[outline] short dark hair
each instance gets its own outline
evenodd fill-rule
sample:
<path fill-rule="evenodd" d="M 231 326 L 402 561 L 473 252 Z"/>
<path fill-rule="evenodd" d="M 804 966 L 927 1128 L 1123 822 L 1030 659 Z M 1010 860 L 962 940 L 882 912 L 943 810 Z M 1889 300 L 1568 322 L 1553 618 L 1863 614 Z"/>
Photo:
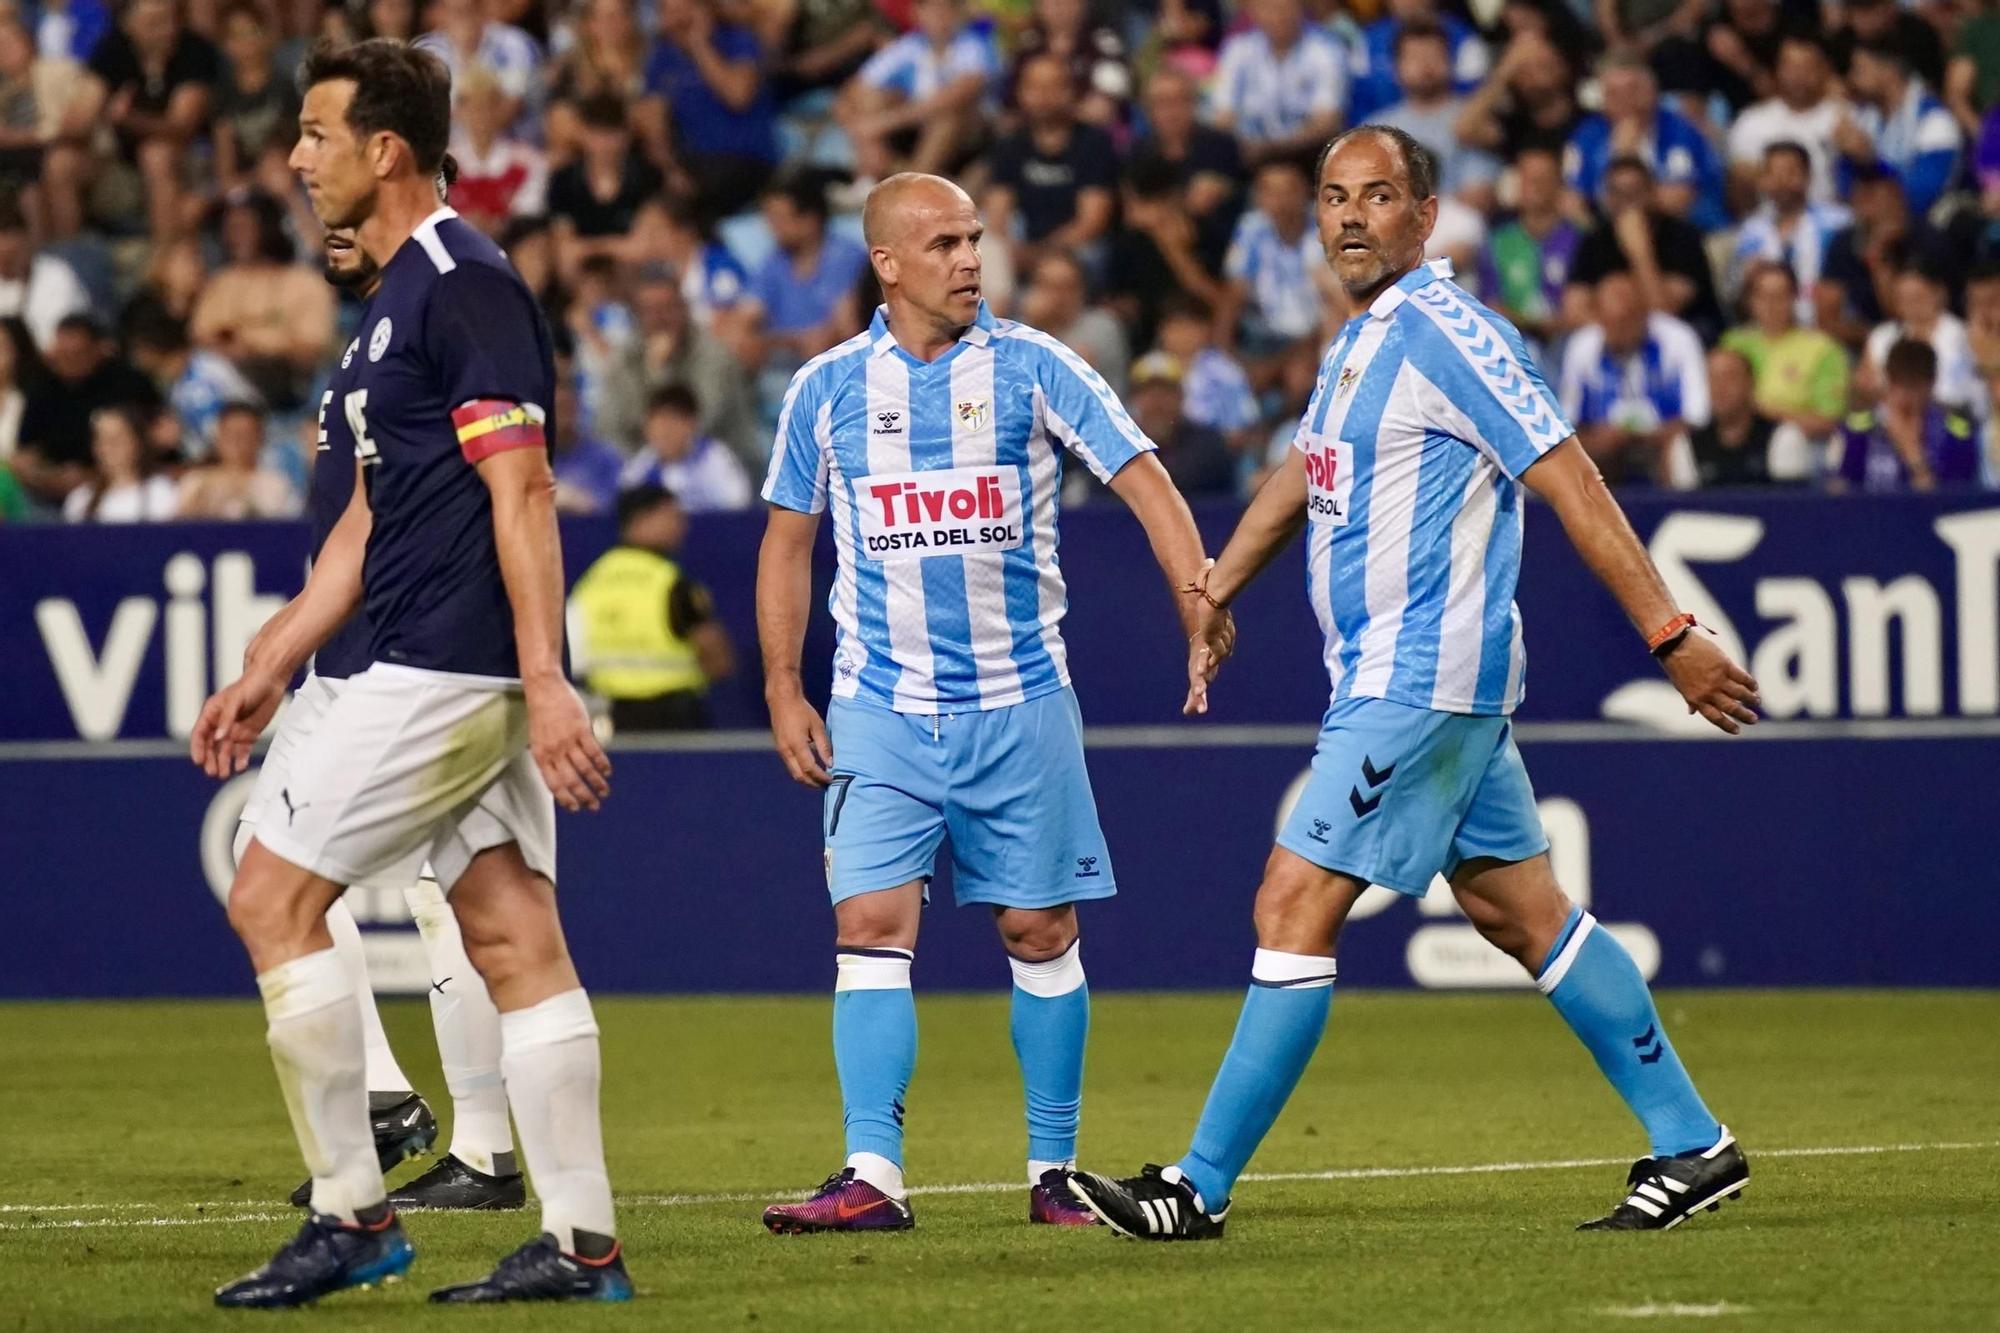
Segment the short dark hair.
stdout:
<path fill-rule="evenodd" d="M 1395 35 L 1392 48 L 1392 58 L 1399 59 L 1405 45 L 1413 41 L 1433 40 L 1445 45 L 1449 56 L 1450 39 L 1444 28 L 1438 23 L 1427 20 L 1403 22 Z"/>
<path fill-rule="evenodd" d="M 1190 319 L 1208 323 L 1213 319 L 1213 312 L 1209 303 L 1191 292 L 1179 291 L 1162 298 L 1157 313 L 1157 323 L 1161 325 L 1175 319 Z"/>
<path fill-rule="evenodd" d="M 438 175 L 445 192 L 449 192 L 455 185 L 461 173 L 460 164 L 453 154 L 446 152 L 441 159 Z"/>
<path fill-rule="evenodd" d="M 773 177 L 762 192 L 762 198 L 784 198 L 796 211 L 813 216 L 824 223 L 828 217 L 829 210 L 824 179 L 811 171 L 796 169 L 782 171 Z"/>
<path fill-rule="evenodd" d="M 264 420 L 264 412 L 261 406 L 247 400 L 233 399 L 222 404 L 217 415 L 217 422 L 232 415 L 248 414 L 258 421 L 261 427 Z"/>
<path fill-rule="evenodd" d="M 1885 35 L 1858 42 L 1854 49 L 1854 55 L 1865 54 L 1875 59 L 1892 65 L 1906 77 L 1911 69 L 1908 56 L 1893 36 Z"/>
<path fill-rule="evenodd" d="M 100 340 L 104 335 L 104 328 L 93 314 L 79 311 L 64 316 L 56 324 L 55 333 L 79 331 L 94 340 Z"/>
<path fill-rule="evenodd" d="M 652 392 L 647 399 L 647 415 L 668 411 L 699 418 L 699 404 L 695 394 L 689 387 L 681 384 L 668 384 Z"/>
<path fill-rule="evenodd" d="M 324 39 L 315 44 L 301 65 L 297 83 L 302 91 L 322 83 L 347 80 L 356 87 L 346 115 L 347 126 L 361 139 L 383 131 L 395 134 L 409 143 L 418 172 L 429 176 L 439 171 L 450 135 L 450 76 L 444 64 L 431 53 L 391 38 L 373 38 L 342 47 Z"/>
<path fill-rule="evenodd" d="M 1349 140 L 1362 135 L 1371 135 L 1386 139 L 1396 147 L 1404 164 L 1413 196 L 1419 201 L 1431 198 L 1436 192 L 1438 169 L 1436 154 L 1404 130 L 1390 125 L 1368 123 L 1345 131 L 1332 139 L 1322 148 L 1315 162 L 1311 180 L 1315 185 L 1323 174 L 1326 162 L 1337 148 Z"/>
<path fill-rule="evenodd" d="M 621 530 L 637 518 L 661 504 L 678 502 L 676 496 L 669 488 L 653 483 L 643 483 L 621 491 L 616 502 L 616 518 Z"/>
<path fill-rule="evenodd" d="M 1812 164 L 1809 151 L 1799 142 L 1792 140 L 1778 140 L 1767 145 L 1764 151 L 1764 157 L 1767 162 L 1773 155 L 1789 155 L 1794 157 L 1802 168 L 1810 173 Z"/>
<path fill-rule="evenodd" d="M 1935 350 L 1927 343 L 1913 339 L 1905 338 L 1897 341 L 1890 349 L 1885 360 L 1885 376 L 1890 384 L 1907 387 L 1932 386 L 1936 383 L 1938 363 Z"/>
<path fill-rule="evenodd" d="M 1614 173 L 1624 171 L 1637 171 L 1645 176 L 1649 184 L 1654 180 L 1654 172 L 1651 164 L 1637 154 L 1625 154 L 1612 158 L 1608 163 L 1603 174 L 1607 178 Z"/>
<path fill-rule="evenodd" d="M 161 306 L 146 304 L 134 309 L 126 335 L 127 339 L 134 348 L 165 354 L 171 354 L 186 350 L 192 345 L 185 323 Z"/>
<path fill-rule="evenodd" d="M 1830 59 L 1830 54 L 1826 43 L 1817 33 L 1807 29 L 1796 27 L 1791 27 L 1782 32 L 1779 42 L 1779 47 L 1790 44 L 1802 45 L 1810 48 L 1823 58 Z"/>

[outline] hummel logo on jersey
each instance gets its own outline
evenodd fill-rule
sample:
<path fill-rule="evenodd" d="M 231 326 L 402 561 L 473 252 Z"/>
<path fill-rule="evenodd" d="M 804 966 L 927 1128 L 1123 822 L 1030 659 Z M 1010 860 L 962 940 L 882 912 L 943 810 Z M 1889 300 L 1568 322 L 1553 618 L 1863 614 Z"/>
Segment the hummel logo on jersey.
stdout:
<path fill-rule="evenodd" d="M 1332 827 L 1329 821 L 1315 818 L 1311 822 L 1311 828 L 1307 835 L 1310 839 L 1324 844 L 1328 842 L 1327 834 Z"/>
<path fill-rule="evenodd" d="M 1076 857 L 1076 862 L 1079 868 L 1075 877 L 1079 878 L 1098 877 L 1101 873 L 1097 868 L 1099 858 L 1094 856 Z"/>
<path fill-rule="evenodd" d="M 291 826 L 297 812 L 307 807 L 311 802 L 302 803 L 295 805 L 289 795 L 289 787 L 282 787 L 280 793 L 281 799 L 285 804 L 287 811 L 287 826 Z"/>
<path fill-rule="evenodd" d="M 902 428 L 900 424 L 901 413 L 896 411 L 884 411 L 877 414 L 877 425 L 873 433 L 879 435 L 889 435 L 902 433 Z"/>

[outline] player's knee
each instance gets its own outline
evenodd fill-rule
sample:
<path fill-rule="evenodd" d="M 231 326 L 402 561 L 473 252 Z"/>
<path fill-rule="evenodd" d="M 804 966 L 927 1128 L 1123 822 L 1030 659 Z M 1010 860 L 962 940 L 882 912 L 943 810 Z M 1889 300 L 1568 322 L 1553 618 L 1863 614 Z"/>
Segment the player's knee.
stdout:
<path fill-rule="evenodd" d="M 279 892 L 276 886 L 262 879 L 240 876 L 231 887 L 226 909 L 229 922 L 241 940 L 254 949 L 259 946 L 277 944 L 302 930 L 300 906 L 288 895 Z"/>
<path fill-rule="evenodd" d="M 1311 953 L 1331 946 L 1337 933 L 1338 921 L 1328 921 L 1329 892 L 1322 875 L 1302 873 L 1303 861 L 1273 852 L 1253 905 L 1253 923 L 1260 947 L 1289 952 Z"/>
<path fill-rule="evenodd" d="M 997 913 L 997 922 L 1005 948 L 1010 955 L 1025 962 L 1042 962 L 1060 956 L 1077 939 L 1078 929 L 1074 907 L 1038 910 L 1022 909 L 1003 909 Z"/>

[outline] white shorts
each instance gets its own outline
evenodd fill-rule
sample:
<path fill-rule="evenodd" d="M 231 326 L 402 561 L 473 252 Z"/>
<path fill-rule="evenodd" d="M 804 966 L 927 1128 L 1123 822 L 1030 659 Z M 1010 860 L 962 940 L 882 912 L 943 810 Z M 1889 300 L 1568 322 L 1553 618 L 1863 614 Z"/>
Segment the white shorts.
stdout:
<path fill-rule="evenodd" d="M 555 881 L 555 805 L 527 749 L 527 709 L 517 684 L 378 663 L 342 684 L 308 677 L 275 737 L 243 819 L 255 824 L 257 841 L 283 859 L 341 885 L 404 887 L 415 882 L 426 860 L 447 893 L 479 852 L 516 842 L 529 869 Z"/>

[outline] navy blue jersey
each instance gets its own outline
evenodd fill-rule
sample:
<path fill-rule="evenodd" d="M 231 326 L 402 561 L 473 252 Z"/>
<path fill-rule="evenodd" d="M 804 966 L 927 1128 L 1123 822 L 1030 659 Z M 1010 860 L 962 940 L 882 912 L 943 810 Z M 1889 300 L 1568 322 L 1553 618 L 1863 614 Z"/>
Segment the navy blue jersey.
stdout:
<path fill-rule="evenodd" d="M 339 404 L 350 379 L 353 360 L 359 355 L 359 338 L 349 343 L 320 400 L 316 452 L 309 483 L 307 509 L 311 538 L 311 559 L 316 563 L 330 534 L 351 501 L 354 487 L 354 435 Z M 370 663 L 372 631 L 365 609 L 360 609 L 320 647 L 313 660 L 313 672 L 324 678 L 341 680 L 364 671 Z"/>
<path fill-rule="evenodd" d="M 443 208 L 423 223 L 384 266 L 380 287 L 365 311 L 340 405 L 362 463 L 373 520 L 364 569 L 365 607 L 373 627 L 372 660 L 415 668 L 508 678 L 519 676 L 512 617 L 497 556 L 489 493 L 474 464 L 500 448 L 545 447 L 545 406 L 553 400 L 552 340 L 534 298 L 496 244 Z"/>

